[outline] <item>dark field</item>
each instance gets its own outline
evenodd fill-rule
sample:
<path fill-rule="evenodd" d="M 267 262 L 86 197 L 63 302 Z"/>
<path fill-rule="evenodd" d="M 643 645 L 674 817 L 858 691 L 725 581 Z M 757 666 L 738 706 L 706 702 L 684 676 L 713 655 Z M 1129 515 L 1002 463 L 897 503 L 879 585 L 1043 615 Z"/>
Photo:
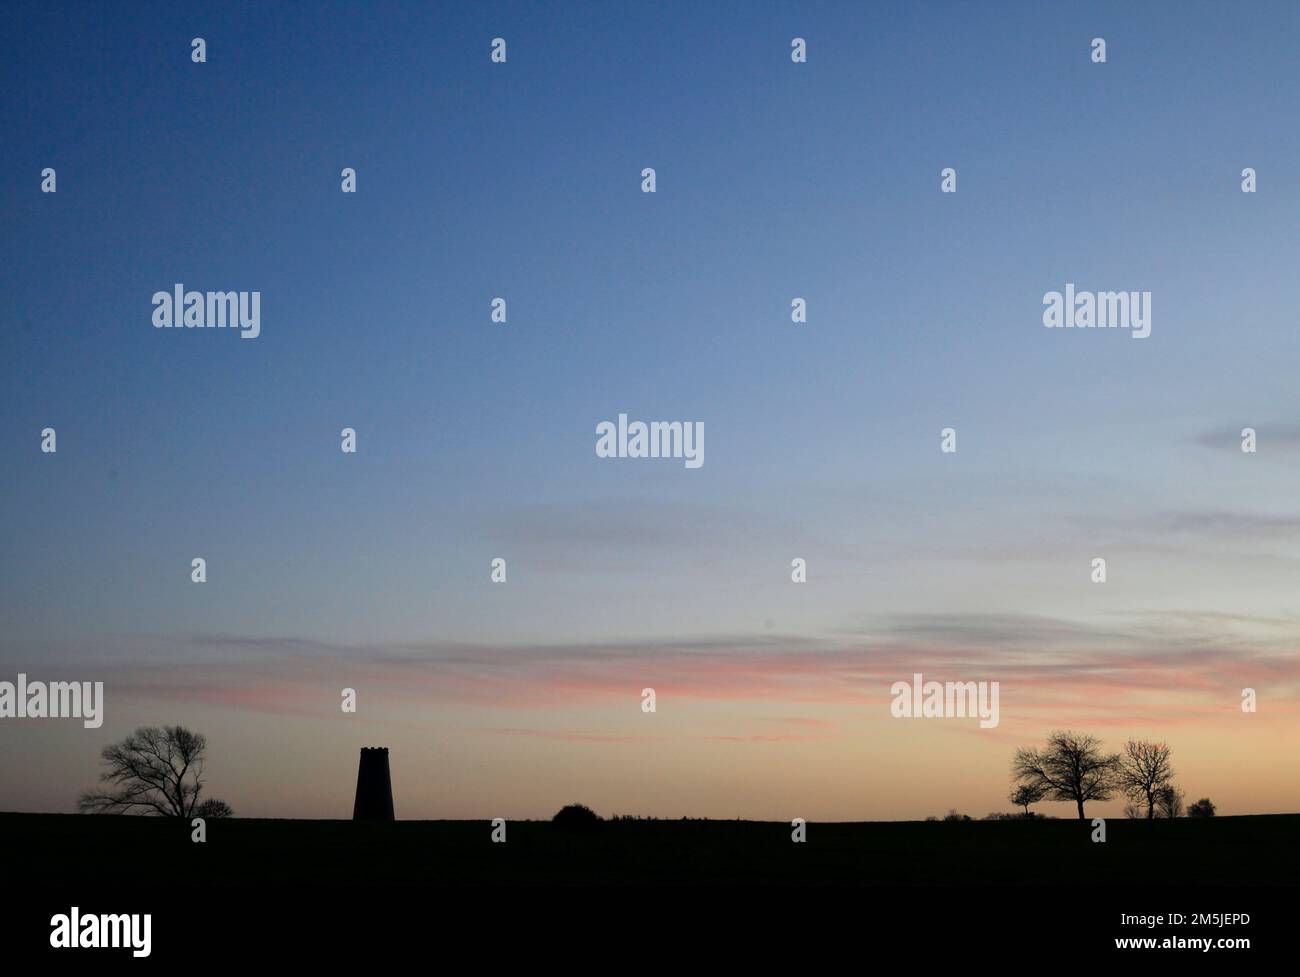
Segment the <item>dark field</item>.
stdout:
<path fill-rule="evenodd" d="M 417 821 L 376 824 L 331 821 L 235 819 L 209 822 L 206 844 L 191 843 L 189 824 L 144 817 L 0 814 L 0 836 L 8 876 L 35 879 L 201 883 L 483 885 L 586 884 L 758 884 L 977 885 L 1000 884 L 1205 885 L 1294 884 L 1300 881 L 1300 814 L 1161 821 L 1107 820 L 1107 843 L 1091 843 L 1091 823 L 1063 819 L 1028 822 L 925 822 L 808 824 L 806 844 L 794 844 L 789 824 L 733 821 L 622 821 L 601 823 L 592 834 L 572 834 L 545 822 L 510 822 L 506 844 L 492 844 L 489 821 Z"/>

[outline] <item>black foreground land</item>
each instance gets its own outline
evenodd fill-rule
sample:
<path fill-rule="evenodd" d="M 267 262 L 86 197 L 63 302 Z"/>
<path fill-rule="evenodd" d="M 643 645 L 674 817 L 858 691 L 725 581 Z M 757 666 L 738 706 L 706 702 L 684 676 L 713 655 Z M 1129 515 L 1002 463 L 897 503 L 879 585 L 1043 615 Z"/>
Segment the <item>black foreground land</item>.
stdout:
<path fill-rule="evenodd" d="M 0 814 L 0 838 L 8 872 L 27 879 L 73 880 L 91 873 L 98 880 L 122 879 L 138 885 L 167 881 L 191 884 L 608 885 L 992 885 L 1226 885 L 1295 884 L 1300 877 L 1300 815 L 1269 815 L 1159 821 L 1108 820 L 1106 843 L 1091 842 L 1092 824 L 1073 820 L 940 822 L 809 823 L 806 844 L 793 844 L 788 823 L 705 820 L 606 820 L 589 833 L 571 833 L 546 822 L 508 822 L 506 843 L 492 843 L 489 821 L 418 821 L 372 824 L 343 821 L 231 819 L 208 822 L 206 844 L 192 843 L 189 823 L 148 817 Z"/>
<path fill-rule="evenodd" d="M 689 961 L 688 971 L 788 968 L 817 973 L 832 959 L 870 959 L 882 965 L 916 966 L 918 960 L 1046 959 L 1063 951 L 1079 965 L 1126 956 L 1164 960 L 1183 973 L 1252 965 L 1294 951 L 1295 908 L 1300 891 L 1300 814 L 1153 822 L 1108 820 L 1105 844 L 1092 843 L 1092 824 L 1073 820 L 808 824 L 806 844 L 792 843 L 790 824 L 731 821 L 612 821 L 578 834 L 547 822 L 509 822 L 506 844 L 492 843 L 490 822 L 419 821 L 388 823 L 235 819 L 209 822 L 206 844 L 192 843 L 190 823 L 146 817 L 0 814 L 6 880 L 0 913 L 0 941 L 15 960 L 167 967 L 245 965 L 250 956 L 303 970 L 310 962 L 384 968 L 428 953 L 460 954 L 504 971 L 547 964 L 608 969 L 610 960 Z M 52 924 L 75 907 L 82 914 L 150 914 L 153 942 L 148 960 L 135 960 L 126 949 L 51 949 Z M 1151 948 L 1133 948 L 1133 937 L 1153 939 Z M 1130 920 L 1160 916 L 1158 925 Z"/>

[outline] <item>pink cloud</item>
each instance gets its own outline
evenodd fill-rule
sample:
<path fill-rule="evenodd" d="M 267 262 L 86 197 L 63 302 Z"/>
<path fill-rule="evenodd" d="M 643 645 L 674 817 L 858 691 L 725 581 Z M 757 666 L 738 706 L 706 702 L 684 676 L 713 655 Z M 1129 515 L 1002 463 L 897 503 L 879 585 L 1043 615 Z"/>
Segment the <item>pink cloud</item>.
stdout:
<path fill-rule="evenodd" d="M 1175 724 L 1234 709 L 1243 686 L 1293 693 L 1299 672 L 1293 649 L 1186 641 L 1146 629 L 1139 638 L 1029 621 L 1024 642 L 1016 643 L 1015 621 L 998 619 L 996 636 L 971 629 L 969 634 L 945 620 L 940 634 L 908 634 L 916 640 L 871 640 L 851 635 L 832 640 L 791 639 L 787 644 L 769 636 L 663 642 L 487 647 L 441 644 L 347 648 L 285 640 L 273 655 L 247 654 L 276 641 L 231 640 L 239 656 L 221 658 L 222 641 L 204 638 L 205 661 L 122 665 L 104 669 L 109 691 L 164 700 L 213 704 L 291 715 L 327 715 L 336 710 L 341 687 L 358 688 L 383 702 L 539 709 L 579 708 L 639 697 L 642 688 L 654 686 L 661 700 L 770 703 L 886 711 L 892 682 L 910 681 L 914 671 L 937 681 L 999 681 L 1003 722 L 1074 715 L 1096 723 Z M 829 728 L 828 719 L 799 718 L 763 721 Z"/>

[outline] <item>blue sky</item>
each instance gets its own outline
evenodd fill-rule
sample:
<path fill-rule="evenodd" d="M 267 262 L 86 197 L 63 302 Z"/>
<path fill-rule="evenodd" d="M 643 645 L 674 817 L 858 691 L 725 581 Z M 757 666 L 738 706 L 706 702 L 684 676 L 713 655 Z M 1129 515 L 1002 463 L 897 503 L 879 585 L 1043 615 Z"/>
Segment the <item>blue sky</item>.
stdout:
<path fill-rule="evenodd" d="M 1292 5 L 962 4 L 408 4 L 263 7 L 134 4 L 115 8 L 15 3 L 0 16 L 4 236 L 0 512 L 0 661 L 6 669 L 146 667 L 166 671 L 170 700 L 143 699 L 103 734 L 189 709 L 197 672 L 246 642 L 324 642 L 362 663 L 394 646 L 535 649 L 542 662 L 576 648 L 727 640 L 753 656 L 861 633 L 892 643 L 902 614 L 963 623 L 963 647 L 986 647 L 989 615 L 1067 620 L 1104 634 L 1118 618 L 1159 616 L 1161 649 L 1195 612 L 1233 616 L 1266 653 L 1286 654 L 1296 576 L 1295 228 L 1300 142 L 1294 123 L 1296 9 Z M 262 292 L 261 337 L 152 329 L 150 296 L 174 285 Z M 1043 329 L 1041 295 L 1065 285 L 1152 292 L 1152 336 Z M 706 465 L 596 459 L 594 427 L 624 411 L 634 418 L 704 421 Z M 564 699 L 536 725 L 550 731 L 604 723 Z M 255 684 L 284 664 L 270 650 L 237 680 Z M 1098 591 L 1087 579 L 1093 556 L 1109 557 L 1112 582 Z M 1237 452 L 1235 431 L 1258 428 L 1259 454 Z M 809 585 L 789 584 L 791 557 L 809 559 Z M 487 582 L 494 556 L 509 559 L 509 584 Z M 57 456 L 37 451 L 44 426 L 58 429 Z M 193 556 L 208 559 L 209 583 L 189 583 Z M 944 426 L 959 430 L 958 454 L 938 452 Z M 343 426 L 358 430 L 358 455 L 338 451 Z M 508 299 L 509 323 L 488 322 L 493 297 Z M 809 323 L 790 323 L 792 297 L 808 299 Z M 808 39 L 808 64 L 790 63 L 793 36 Z M 1149 632 L 1137 628 L 1111 653 L 1129 655 Z M 239 724 L 215 704 L 213 738 Z M 1244 166 L 1259 171 L 1259 193 L 1239 192 Z M 957 168 L 958 193 L 938 192 L 944 166 Z M 1092 37 L 1107 38 L 1108 63 L 1090 63 Z M 488 60 L 493 36 L 508 40 L 507 64 Z M 339 192 L 342 167 L 357 169 L 358 193 Z M 45 166 L 58 170 L 58 193 L 38 192 Z M 190 63 L 193 36 L 207 39 L 208 63 Z M 657 169 L 657 193 L 639 192 L 644 166 Z M 470 713 L 443 729 L 474 738 Z M 251 783 L 241 807 L 268 809 Z"/>

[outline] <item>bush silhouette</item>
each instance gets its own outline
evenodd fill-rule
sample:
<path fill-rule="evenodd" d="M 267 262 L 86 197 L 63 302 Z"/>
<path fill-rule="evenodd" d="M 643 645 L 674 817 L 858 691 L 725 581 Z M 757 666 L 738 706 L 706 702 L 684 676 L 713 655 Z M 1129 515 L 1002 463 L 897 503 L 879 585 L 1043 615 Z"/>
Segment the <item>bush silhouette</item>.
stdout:
<path fill-rule="evenodd" d="M 197 817 L 208 819 L 215 819 L 232 817 L 234 812 L 228 803 L 216 798 L 209 798 L 200 803 L 193 813 Z"/>
<path fill-rule="evenodd" d="M 1194 818 L 1205 818 L 1214 817 L 1216 812 L 1215 805 L 1207 798 L 1203 798 L 1188 806 L 1187 811 L 1187 816 Z"/>
<path fill-rule="evenodd" d="M 552 823 L 567 830 L 583 832 L 594 830 L 602 820 L 594 811 L 582 804 L 571 804 L 564 807 L 553 816 Z"/>

